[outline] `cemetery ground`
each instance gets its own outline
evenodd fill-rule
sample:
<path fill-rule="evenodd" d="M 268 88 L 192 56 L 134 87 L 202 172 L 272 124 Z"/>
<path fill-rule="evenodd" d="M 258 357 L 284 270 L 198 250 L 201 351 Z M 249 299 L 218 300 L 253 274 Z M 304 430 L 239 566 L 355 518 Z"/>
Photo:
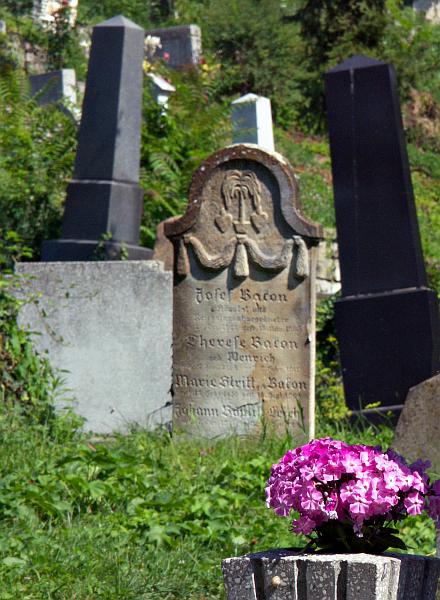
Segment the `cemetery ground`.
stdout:
<path fill-rule="evenodd" d="M 50 418 L 44 422 L 12 409 L 2 408 L 0 415 L 0 460 L 2 476 L 0 487 L 0 553 L 0 598 L 5 599 L 73 598 L 78 599 L 205 599 L 224 598 L 220 564 L 221 558 L 274 547 L 303 546 L 305 540 L 288 532 L 286 521 L 270 514 L 264 503 L 264 488 L 271 466 L 296 441 L 288 437 L 276 438 L 267 432 L 249 439 L 229 438 L 212 445 L 175 439 L 165 432 L 134 431 L 126 436 L 95 440 L 76 431 L 76 417 Z M 390 445 L 393 430 L 385 425 L 377 428 L 367 424 L 349 425 L 343 421 L 332 425 L 321 420 L 317 435 L 331 435 L 351 442 Z M 410 518 L 403 528 L 403 538 L 412 552 L 433 555 L 435 544 L 433 525 L 427 518 Z"/>
<path fill-rule="evenodd" d="M 286 522 L 270 514 L 265 506 L 263 489 L 271 466 L 296 440 L 272 437 L 270 433 L 249 439 L 229 438 L 212 445 L 173 439 L 165 432 L 133 431 L 130 435 L 95 440 L 78 432 L 78 421 L 73 417 L 53 418 L 40 387 L 46 384 L 38 380 L 32 359 L 25 355 L 26 344 L 15 350 L 18 364 L 13 370 L 18 395 L 29 394 L 32 410 L 26 410 L 19 404 L 0 404 L 0 599 L 61 599 L 206 599 L 224 598 L 220 559 L 272 547 L 302 546 L 306 541 L 290 534 Z M 317 403 L 319 407 L 316 436 L 329 435 L 351 442 L 390 445 L 393 433 L 392 427 L 352 426 L 342 418 L 344 411 L 332 322 L 332 302 L 326 302 L 318 308 Z M 330 163 L 327 144 L 320 138 L 295 138 L 278 135 L 277 148 L 291 160 L 301 180 L 303 213 L 330 228 L 334 223 L 330 186 Z M 424 251 L 433 288 L 439 289 L 440 240 L 436 234 L 440 221 L 438 198 L 440 191 L 440 161 L 436 155 L 409 145 L 409 153 Z M 428 518 L 407 519 L 402 535 L 411 552 L 434 555 L 434 529 Z M 2 344 L 14 344 L 14 335 Z"/>

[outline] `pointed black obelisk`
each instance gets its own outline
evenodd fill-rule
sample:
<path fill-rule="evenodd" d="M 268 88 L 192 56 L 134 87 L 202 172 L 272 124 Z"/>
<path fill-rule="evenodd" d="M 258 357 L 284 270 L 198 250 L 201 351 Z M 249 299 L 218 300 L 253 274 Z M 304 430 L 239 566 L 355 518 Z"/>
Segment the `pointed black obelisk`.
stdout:
<path fill-rule="evenodd" d="M 94 27 L 73 179 L 68 186 L 61 239 L 43 242 L 42 261 L 85 261 L 95 259 L 98 247 L 108 259 L 120 258 L 122 247 L 129 259 L 149 259 L 153 251 L 138 246 L 143 193 L 139 185 L 139 172 L 144 38 L 144 30 L 123 16 L 117 16 Z"/>
<path fill-rule="evenodd" d="M 381 402 L 381 410 L 400 410 L 410 387 L 432 376 L 439 368 L 439 314 L 436 294 L 428 288 L 421 246 L 394 69 L 391 65 L 361 56 L 354 56 L 326 73 L 326 96 L 342 286 L 342 298 L 335 304 L 335 317 L 346 400 L 351 410 L 361 410 L 370 403 Z"/>

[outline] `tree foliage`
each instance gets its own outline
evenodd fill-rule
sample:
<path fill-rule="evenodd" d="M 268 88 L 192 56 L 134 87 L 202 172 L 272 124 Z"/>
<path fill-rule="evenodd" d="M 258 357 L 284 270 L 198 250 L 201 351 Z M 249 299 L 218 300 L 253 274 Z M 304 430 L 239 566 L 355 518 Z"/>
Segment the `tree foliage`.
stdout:
<path fill-rule="evenodd" d="M 374 54 L 384 34 L 387 22 L 385 0 L 301 0 L 293 18 L 299 25 L 302 42 L 301 51 L 301 61 L 305 68 L 299 73 L 302 83 L 303 92 L 300 109 L 301 120 L 306 130 L 323 131 L 325 127 L 324 74 L 329 68 L 353 54 Z"/>
<path fill-rule="evenodd" d="M 293 124 L 296 114 L 295 109 L 301 94 L 299 88 L 298 71 L 302 68 L 298 60 L 298 50 L 301 44 L 296 23 L 285 21 L 281 4 L 278 0 L 214 0 L 204 4 L 202 19 L 199 23 L 202 29 L 204 48 L 216 63 L 221 65 L 215 88 L 216 97 L 235 97 L 251 92 L 270 97 L 275 117 L 279 124 L 287 126 Z"/>
<path fill-rule="evenodd" d="M 226 106 L 212 101 L 211 81 L 216 68 L 205 65 L 201 71 L 192 70 L 184 73 L 167 72 L 178 91 L 171 97 L 167 111 L 163 111 L 152 97 L 148 78 L 146 82 L 144 97 L 141 154 L 141 184 L 145 191 L 145 200 L 141 231 L 141 239 L 144 244 L 150 245 L 154 242 L 156 226 L 161 221 L 169 217 L 183 213 L 187 203 L 189 186 L 194 172 L 204 158 L 231 141 Z"/>
<path fill-rule="evenodd" d="M 72 169 L 76 142 L 76 126 L 71 119 L 53 106 L 40 107 L 29 97 L 26 79 L 17 71 L 11 71 L 0 78 L 0 237 L 4 237 L 9 229 L 17 232 L 27 245 L 33 249 L 37 258 L 42 240 L 57 237 L 62 210 L 65 188 Z"/>

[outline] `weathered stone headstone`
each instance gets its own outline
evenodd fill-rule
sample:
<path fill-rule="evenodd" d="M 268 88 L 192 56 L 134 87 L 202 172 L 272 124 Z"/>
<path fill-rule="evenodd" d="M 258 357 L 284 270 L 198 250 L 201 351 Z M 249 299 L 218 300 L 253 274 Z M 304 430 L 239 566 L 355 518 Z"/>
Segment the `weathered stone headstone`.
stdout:
<path fill-rule="evenodd" d="M 271 105 L 270 99 L 256 94 L 249 93 L 232 102 L 232 112 L 231 116 L 233 132 L 233 143 L 250 143 L 258 145 L 272 153 L 274 150 L 274 144 L 272 120 Z"/>
<path fill-rule="evenodd" d="M 146 31 L 146 35 L 160 38 L 161 46 L 156 52 L 156 56 L 165 60 L 169 66 L 178 69 L 198 65 L 200 60 L 202 43 L 201 40 L 201 29 L 196 25 L 192 24 L 190 25 L 175 26 L 166 28 L 160 28 Z"/>
<path fill-rule="evenodd" d="M 336 239 L 336 231 L 332 228 L 326 228 L 324 231 L 324 240 L 318 245 L 317 268 L 316 278 L 317 290 L 317 299 L 320 300 L 334 295 L 341 290 L 341 280 L 338 253 L 338 247 Z"/>
<path fill-rule="evenodd" d="M 36 96 L 36 100 L 39 105 L 52 104 L 56 104 L 65 112 L 77 118 L 79 114 L 77 107 L 76 80 L 76 74 L 74 69 L 63 69 L 47 73 L 29 76 L 29 80 L 32 96 Z"/>
<path fill-rule="evenodd" d="M 150 250 L 138 246 L 143 194 L 139 184 L 141 110 L 143 74 L 142 70 L 144 30 L 121 15 L 95 26 L 93 30 L 92 43 L 73 179 L 68 187 L 61 235 L 61 239 L 43 243 L 42 261 L 93 260 L 99 249 L 106 258 L 118 259 L 125 254 L 128 259 L 148 259 L 152 254 Z"/>
<path fill-rule="evenodd" d="M 19 323 L 34 333 L 33 342 L 38 352 L 46 353 L 53 368 L 61 370 L 60 376 L 65 379 L 66 396 L 74 401 L 67 403 L 76 413 L 85 418 L 85 430 L 99 433 L 126 432 L 136 426 L 152 429 L 159 425 L 168 425 L 171 420 L 171 408 L 172 274 L 165 271 L 160 263 L 153 261 L 92 261 L 88 262 L 17 263 L 16 272 L 22 276 L 20 296 L 28 301 L 20 308 Z M 62 411 L 67 401 L 60 395 L 56 400 L 56 408 Z"/>
<path fill-rule="evenodd" d="M 403 405 L 409 388 L 433 375 L 439 369 L 439 320 L 436 294 L 428 288 L 419 234 L 394 70 L 390 65 L 361 56 L 355 56 L 326 73 L 326 92 L 337 228 L 342 285 L 342 297 L 334 306 L 346 400 L 351 409 L 358 410 L 371 403 L 380 402 L 382 410 L 397 410 Z"/>
<path fill-rule="evenodd" d="M 432 464 L 432 468 L 440 477 L 440 375 L 437 375 L 410 389 L 396 427 L 393 443 L 393 448 L 410 461 L 414 461 L 418 459 L 429 460 Z"/>
<path fill-rule="evenodd" d="M 153 260 L 161 261 L 164 265 L 165 270 L 174 271 L 174 248 L 172 242 L 165 236 L 165 224 L 173 222 L 181 218 L 176 216 L 177 217 L 171 217 L 159 223 L 156 228 L 156 237 L 153 252 Z"/>
<path fill-rule="evenodd" d="M 7 29 L 6 22 L 4 20 L 0 20 L 0 34 L 5 34 L 7 33 Z"/>
<path fill-rule="evenodd" d="M 175 249 L 173 355 L 173 425 L 175 429 L 214 439 L 231 433 L 244 434 L 257 429 L 263 421 L 276 430 L 300 433 L 302 426 L 313 436 L 314 395 L 315 246 L 321 234 L 321 227 L 305 219 L 298 207 L 298 186 L 292 170 L 280 155 L 270 154 L 253 145 L 234 145 L 217 152 L 204 162 L 193 178 L 187 212 L 183 217 L 165 225 L 165 233 L 173 241 Z"/>

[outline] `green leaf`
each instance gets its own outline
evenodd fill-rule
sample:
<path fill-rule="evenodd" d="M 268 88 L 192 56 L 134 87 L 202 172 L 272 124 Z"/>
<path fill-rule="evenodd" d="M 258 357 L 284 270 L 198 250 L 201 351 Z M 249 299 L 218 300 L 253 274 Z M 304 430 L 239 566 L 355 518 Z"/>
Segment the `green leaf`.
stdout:
<path fill-rule="evenodd" d="M 25 565 L 27 561 L 23 559 L 18 557 L 10 556 L 6 557 L 2 559 L 2 564 L 9 567 L 21 567 Z"/>

